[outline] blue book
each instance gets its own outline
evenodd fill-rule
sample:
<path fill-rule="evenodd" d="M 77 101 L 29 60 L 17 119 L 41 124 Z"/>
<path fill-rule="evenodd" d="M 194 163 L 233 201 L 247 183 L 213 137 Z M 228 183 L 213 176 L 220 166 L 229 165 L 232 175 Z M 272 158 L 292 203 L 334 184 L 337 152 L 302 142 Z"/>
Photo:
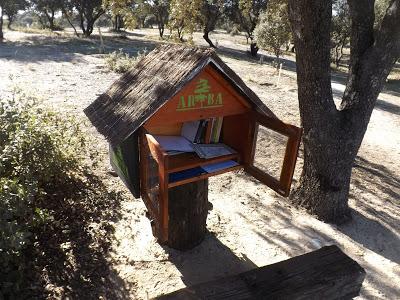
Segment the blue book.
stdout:
<path fill-rule="evenodd" d="M 206 172 L 203 168 L 199 167 L 195 167 L 197 168 L 193 168 L 185 170 L 178 172 L 176 172 L 169 174 L 169 182 L 171 183 L 194 177 L 201 175 L 206 173 Z"/>

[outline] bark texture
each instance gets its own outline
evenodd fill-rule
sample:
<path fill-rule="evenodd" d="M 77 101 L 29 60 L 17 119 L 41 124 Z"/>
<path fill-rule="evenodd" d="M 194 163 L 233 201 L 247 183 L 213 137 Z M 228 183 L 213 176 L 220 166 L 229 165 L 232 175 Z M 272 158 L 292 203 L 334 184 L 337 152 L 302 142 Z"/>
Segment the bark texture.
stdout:
<path fill-rule="evenodd" d="M 210 31 L 204 30 L 204 32 L 203 36 L 204 40 L 208 43 L 210 47 L 215 48 L 217 47 L 213 44 L 213 43 L 209 37 L 209 32 Z"/>
<path fill-rule="evenodd" d="M 206 232 L 206 222 L 208 211 L 208 179 L 206 179 L 176 187 L 169 190 L 169 219 L 168 246 L 175 249 L 182 250 L 190 249 L 196 246 L 204 239 Z"/>
<path fill-rule="evenodd" d="M 400 54 L 400 0 L 392 0 L 380 28 L 374 37 L 373 25 L 374 21 L 374 0 L 365 1 L 349 0 L 352 23 L 350 68 L 348 81 L 340 108 L 336 108 L 332 97 L 329 53 L 332 10 L 332 0 L 319 0 L 289 0 L 289 12 L 296 51 L 299 108 L 304 132 L 303 138 L 304 150 L 304 165 L 299 186 L 293 195 L 293 200 L 327 222 L 341 223 L 349 218 L 348 196 L 352 167 L 366 130 L 370 117 L 378 96 L 389 73 Z"/>
<path fill-rule="evenodd" d="M 1 10 L 0 13 L 0 42 L 2 42 L 4 38 L 3 29 L 3 10 L 1 6 L 0 9 Z"/>

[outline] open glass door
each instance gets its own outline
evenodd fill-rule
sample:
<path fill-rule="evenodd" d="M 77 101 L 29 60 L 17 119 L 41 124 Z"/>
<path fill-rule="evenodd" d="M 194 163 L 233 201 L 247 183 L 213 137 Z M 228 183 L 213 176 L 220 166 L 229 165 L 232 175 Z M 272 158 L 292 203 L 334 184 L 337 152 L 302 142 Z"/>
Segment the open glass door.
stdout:
<path fill-rule="evenodd" d="M 268 186 L 278 193 L 286 197 L 289 195 L 294 171 L 296 163 L 302 133 L 302 129 L 292 125 L 286 124 L 277 119 L 271 118 L 254 111 L 253 118 L 254 134 L 252 152 L 248 163 L 246 164 L 245 169 L 248 173 Z"/>
<path fill-rule="evenodd" d="M 140 140 L 141 178 L 141 195 L 151 216 L 153 233 L 157 236 L 160 242 L 165 242 L 168 238 L 168 180 L 165 168 L 168 164 L 168 156 L 161 150 L 159 145 L 152 135 L 146 133 L 146 131 L 142 128 Z"/>

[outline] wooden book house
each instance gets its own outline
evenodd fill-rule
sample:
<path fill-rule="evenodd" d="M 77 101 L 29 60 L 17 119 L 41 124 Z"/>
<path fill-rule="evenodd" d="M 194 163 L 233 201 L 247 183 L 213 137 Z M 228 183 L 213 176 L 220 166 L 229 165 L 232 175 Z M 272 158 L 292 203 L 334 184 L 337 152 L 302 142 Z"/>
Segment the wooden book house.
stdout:
<path fill-rule="evenodd" d="M 136 198 L 141 197 L 145 203 L 154 224 L 154 232 L 160 242 L 168 242 L 168 190 L 174 187 L 180 186 L 226 172 L 241 169 L 284 196 L 289 194 L 301 136 L 301 129 L 281 122 L 228 66 L 219 58 L 214 50 L 194 48 L 170 44 L 159 46 L 138 62 L 136 66 L 120 78 L 103 94 L 85 109 L 85 113 L 96 128 L 110 142 L 110 157 L 112 166 Z M 174 137 L 181 137 L 183 125 L 188 124 L 200 124 L 204 127 L 202 144 L 206 144 L 213 140 L 229 147 L 232 151 L 224 155 L 202 158 L 195 152 L 171 152 L 159 143 L 159 136 Z M 258 131 L 261 125 L 285 137 L 287 141 L 284 159 L 279 179 L 253 165 Z"/>

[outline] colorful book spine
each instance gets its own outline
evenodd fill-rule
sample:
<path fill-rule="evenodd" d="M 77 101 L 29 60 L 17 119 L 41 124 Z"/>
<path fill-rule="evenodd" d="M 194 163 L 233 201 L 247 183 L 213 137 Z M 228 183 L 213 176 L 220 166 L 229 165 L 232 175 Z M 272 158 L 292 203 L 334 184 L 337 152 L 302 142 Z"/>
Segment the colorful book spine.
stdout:
<path fill-rule="evenodd" d="M 211 141 L 214 143 L 218 143 L 220 139 L 221 132 L 223 121 L 223 117 L 217 117 L 219 118 L 215 118 L 214 124 L 212 130 L 212 134 Z"/>

